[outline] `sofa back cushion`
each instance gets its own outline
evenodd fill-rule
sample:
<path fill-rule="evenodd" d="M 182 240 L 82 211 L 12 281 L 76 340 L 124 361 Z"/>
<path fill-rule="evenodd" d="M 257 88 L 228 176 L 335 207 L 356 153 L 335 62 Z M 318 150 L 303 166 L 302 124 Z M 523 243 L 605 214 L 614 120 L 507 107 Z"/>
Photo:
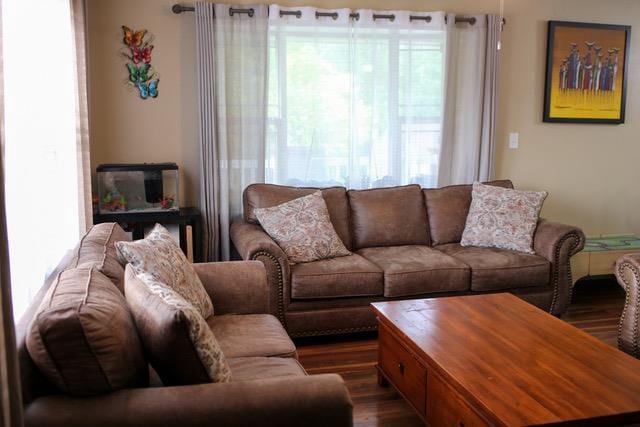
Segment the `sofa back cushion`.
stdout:
<path fill-rule="evenodd" d="M 251 184 L 244 190 L 243 197 L 244 218 L 247 222 L 255 224 L 260 224 L 255 214 L 255 209 L 271 207 L 314 193 L 319 188 L 297 187 L 283 186 L 271 184 Z M 345 187 L 329 187 L 320 189 L 328 209 L 329 215 L 334 228 L 347 249 L 352 250 L 352 239 L 350 230 L 349 213 L 349 207 Z"/>
<path fill-rule="evenodd" d="M 116 223 L 101 223 L 93 226 L 82 238 L 77 245 L 73 252 L 72 258 L 69 263 L 69 268 L 84 267 L 94 267 L 106 276 L 123 292 L 124 265 L 119 260 L 114 243 L 118 241 L 131 241 L 131 237 Z"/>
<path fill-rule="evenodd" d="M 348 193 L 351 216 L 353 240 L 355 250 L 368 247 L 410 245 L 428 245 L 430 240 L 427 219 L 427 215 L 421 190 L 420 185 L 409 185 L 396 187 L 361 190 L 349 190 Z"/>
<path fill-rule="evenodd" d="M 61 391 L 74 396 L 87 396 L 111 392 L 121 389 L 148 385 L 148 368 L 132 317 L 123 295 L 106 276 L 93 267 L 84 267 L 64 271 L 60 273 L 47 292 L 31 322 L 26 338 L 26 344 L 30 357 L 43 375 Z"/>
<path fill-rule="evenodd" d="M 428 214 L 431 240 L 433 245 L 437 245 L 451 243 L 456 243 L 460 242 L 465 226 L 472 198 L 472 185 L 454 185 L 435 189 L 423 189 Z M 509 180 L 495 180 L 485 184 L 506 188 L 513 188 L 513 183 Z"/>

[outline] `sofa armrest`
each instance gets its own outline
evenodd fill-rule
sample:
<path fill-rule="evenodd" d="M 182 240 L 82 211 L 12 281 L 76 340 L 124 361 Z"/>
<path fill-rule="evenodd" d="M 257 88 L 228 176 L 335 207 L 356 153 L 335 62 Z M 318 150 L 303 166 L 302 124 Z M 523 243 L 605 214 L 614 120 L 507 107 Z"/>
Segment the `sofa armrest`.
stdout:
<path fill-rule="evenodd" d="M 570 304 L 573 284 L 571 274 L 570 258 L 583 249 L 585 242 L 585 236 L 581 229 L 576 227 L 540 219 L 534 237 L 534 251 L 539 255 L 547 259 L 551 264 L 551 284 L 553 288 L 553 294 L 549 312 L 555 315 L 560 315 L 564 313 Z"/>
<path fill-rule="evenodd" d="M 297 426 L 302 423 L 306 426 L 352 426 L 352 403 L 341 376 L 331 374 L 314 376 L 277 378 L 264 380 L 171 387 L 129 389 L 91 398 L 77 398 L 66 396 L 49 396 L 38 398 L 25 408 L 25 427 L 83 427 L 89 425 L 96 427 L 136 427 L 142 425 L 149 427 L 208 427 L 213 425 L 228 426 Z"/>
<path fill-rule="evenodd" d="M 252 224 L 242 220 L 236 220 L 231 224 L 230 231 L 231 239 L 240 255 L 245 260 L 254 260 L 261 261 L 264 265 L 266 269 L 269 293 L 270 313 L 276 316 L 285 326 L 284 311 L 284 289 L 290 278 L 290 266 L 286 255 L 273 239 L 258 225 Z"/>
<path fill-rule="evenodd" d="M 266 272 L 263 264 L 258 261 L 232 261 L 228 262 L 197 263 L 193 266 L 214 304 L 216 314 L 254 314 L 269 313 L 269 305 Z"/>
<path fill-rule="evenodd" d="M 623 256 L 617 260 L 615 268 L 615 273 L 617 280 L 621 287 L 625 290 L 626 294 L 625 302 L 618 329 L 618 348 L 637 358 L 640 358 L 638 322 L 640 315 L 640 254 L 629 254 Z"/>

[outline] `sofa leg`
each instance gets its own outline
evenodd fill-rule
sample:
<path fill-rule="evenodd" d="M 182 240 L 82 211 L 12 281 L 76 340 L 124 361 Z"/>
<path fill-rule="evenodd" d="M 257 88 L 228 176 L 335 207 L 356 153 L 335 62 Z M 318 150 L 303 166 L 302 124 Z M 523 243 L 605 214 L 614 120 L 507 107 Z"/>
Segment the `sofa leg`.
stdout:
<path fill-rule="evenodd" d="M 390 384 L 386 377 L 381 373 L 380 368 L 377 367 L 377 382 L 378 386 L 383 387 L 389 387 Z"/>

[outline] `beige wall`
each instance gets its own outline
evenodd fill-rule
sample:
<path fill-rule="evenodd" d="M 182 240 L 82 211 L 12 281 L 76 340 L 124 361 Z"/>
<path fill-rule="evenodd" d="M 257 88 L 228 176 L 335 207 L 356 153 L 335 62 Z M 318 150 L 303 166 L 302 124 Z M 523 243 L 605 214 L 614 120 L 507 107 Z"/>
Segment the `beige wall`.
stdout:
<path fill-rule="evenodd" d="M 636 25 L 640 22 L 640 1 L 633 0 L 505 0 L 507 25 L 503 34 L 503 52 L 498 151 L 498 177 L 512 178 L 518 188 L 549 190 L 550 195 L 545 204 L 543 216 L 582 226 L 588 234 L 631 232 L 640 233 L 640 167 L 640 123 L 637 119 L 640 75 L 640 29 L 632 30 L 626 125 L 586 125 L 541 123 L 545 65 L 546 21 L 551 19 Z M 144 162 L 175 161 L 181 166 L 183 199 L 186 204 L 195 204 L 197 195 L 198 154 L 197 150 L 194 16 L 190 13 L 178 16 L 171 13 L 172 0 L 88 0 L 92 165 L 108 162 Z M 125 60 L 118 54 L 122 46 L 120 26 L 124 24 L 136 28 L 146 28 L 155 35 L 153 61 L 160 78 L 160 96 L 154 100 L 142 101 L 126 84 Z M 460 13 L 497 13 L 498 0 L 288 0 L 279 3 L 289 5 L 312 5 L 329 8 L 334 7 L 423 10 L 444 10 Z M 507 132 L 520 132 L 520 149 L 507 149 Z"/>

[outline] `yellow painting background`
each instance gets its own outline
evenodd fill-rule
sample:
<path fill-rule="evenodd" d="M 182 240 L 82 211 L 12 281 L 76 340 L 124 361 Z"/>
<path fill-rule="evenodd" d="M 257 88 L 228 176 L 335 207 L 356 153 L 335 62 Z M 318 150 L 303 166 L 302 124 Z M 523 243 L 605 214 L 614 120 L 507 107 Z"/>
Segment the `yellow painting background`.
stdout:
<path fill-rule="evenodd" d="M 573 27 L 560 27 L 555 28 L 553 51 L 553 62 L 551 84 L 549 117 L 554 118 L 616 119 L 621 117 L 621 108 L 623 73 L 625 60 L 625 30 L 600 29 Z M 602 46 L 603 59 L 607 57 L 607 50 L 615 47 L 620 49 L 618 56 L 618 70 L 615 83 L 615 90 L 613 94 L 586 94 L 576 90 L 570 90 L 571 93 L 561 93 L 559 86 L 559 74 L 562 61 L 571 53 L 571 43 L 577 43 L 582 58 L 587 50 L 585 42 L 595 42 L 596 46 Z"/>

